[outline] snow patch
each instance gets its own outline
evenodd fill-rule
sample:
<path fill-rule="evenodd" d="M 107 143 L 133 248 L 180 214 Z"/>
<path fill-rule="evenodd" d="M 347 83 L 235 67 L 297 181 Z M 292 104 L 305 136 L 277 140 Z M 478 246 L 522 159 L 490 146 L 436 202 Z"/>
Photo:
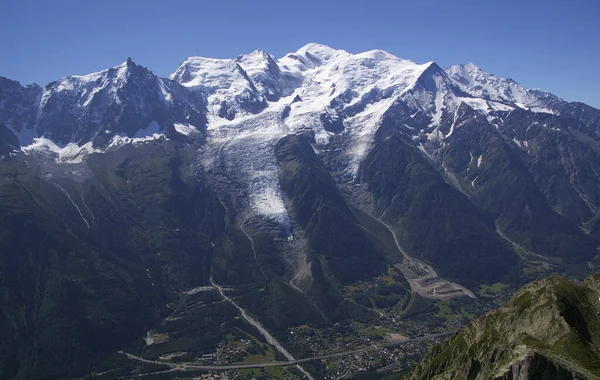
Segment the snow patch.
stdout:
<path fill-rule="evenodd" d="M 193 126 L 188 123 L 173 123 L 174 127 L 177 132 L 187 136 L 199 133 L 199 131 Z"/>
<path fill-rule="evenodd" d="M 418 146 L 418 149 L 424 153 L 427 157 L 433 160 L 433 159 L 430 154 L 429 154 L 421 142 Z"/>
<path fill-rule="evenodd" d="M 91 141 L 81 146 L 81 147 L 74 143 L 70 143 L 62 147 L 59 146 L 49 139 L 42 137 L 38 138 L 34 138 L 33 143 L 27 146 L 22 147 L 21 150 L 27 155 L 35 153 L 42 154 L 50 157 L 54 157 L 57 163 L 81 163 L 86 156 L 92 153 L 98 153 L 102 151 L 93 148 Z"/>
<path fill-rule="evenodd" d="M 166 104 L 169 105 L 172 103 L 172 97 L 169 91 L 167 91 L 165 84 L 163 80 L 159 78 L 158 81 L 159 93 Z"/>
<path fill-rule="evenodd" d="M 516 137 L 513 137 L 512 141 L 521 149 L 526 151 L 528 148 L 528 141 L 521 141 L 516 138 Z"/>
<path fill-rule="evenodd" d="M 444 103 L 444 95 L 445 95 L 442 91 L 438 91 L 436 92 L 435 103 L 435 112 L 432 118 L 432 125 L 430 126 L 439 126 L 441 123 L 441 118 L 443 114 L 443 109 L 445 108 Z"/>
<path fill-rule="evenodd" d="M 491 111 L 511 111 L 515 109 L 513 106 L 503 103 L 495 101 L 492 101 L 480 98 L 471 98 L 461 97 L 460 100 L 464 102 L 472 108 L 477 111 L 487 116 Z"/>
<path fill-rule="evenodd" d="M 427 134 L 426 135 L 428 141 L 437 142 L 443 140 L 444 136 L 442 132 L 438 129 L 434 129 L 433 131 Z"/>
<path fill-rule="evenodd" d="M 113 148 L 120 147 L 127 144 L 131 144 L 136 145 L 154 140 L 157 140 L 166 137 L 161 133 L 154 133 L 154 134 L 141 137 L 135 137 L 131 138 L 124 135 L 118 134 L 114 136 L 107 148 Z"/>
<path fill-rule="evenodd" d="M 556 115 L 560 114 L 558 113 L 560 112 L 544 107 L 540 107 L 534 106 L 529 108 L 529 110 L 537 113 L 546 113 Z"/>
<path fill-rule="evenodd" d="M 347 128 L 352 131 L 352 133 L 355 137 L 354 143 L 349 146 L 348 153 L 350 160 L 348 166 L 349 173 L 355 178 L 358 174 L 359 168 L 363 158 L 367 155 L 370 149 L 375 132 L 381 124 L 384 112 L 392 105 L 394 99 L 383 100 L 377 103 L 368 105 L 365 111 L 346 121 Z"/>
<path fill-rule="evenodd" d="M 76 209 L 82 219 L 85 223 L 88 229 L 90 228 L 90 225 L 86 218 L 84 217 L 82 212 L 78 205 L 77 205 L 69 194 L 64 188 L 59 185 L 55 183 L 54 182 L 54 186 L 56 186 L 68 199 L 71 203 Z"/>
<path fill-rule="evenodd" d="M 160 131 L 160 126 L 157 121 L 152 121 L 146 129 L 138 130 L 133 137 L 129 137 L 123 134 L 116 134 L 112 139 L 107 149 L 112 148 L 119 147 L 128 144 L 132 144 L 136 145 L 154 140 L 160 139 L 166 137 Z"/>

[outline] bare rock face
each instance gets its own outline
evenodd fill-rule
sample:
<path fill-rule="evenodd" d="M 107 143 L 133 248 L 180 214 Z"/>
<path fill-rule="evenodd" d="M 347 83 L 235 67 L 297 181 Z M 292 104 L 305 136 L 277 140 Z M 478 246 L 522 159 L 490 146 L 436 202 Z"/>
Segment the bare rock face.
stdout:
<path fill-rule="evenodd" d="M 0 77 L 0 131 L 5 128 L 12 136 L 2 139 L 0 145 L 9 145 L 15 150 L 32 143 L 34 138 L 44 137 L 59 145 L 75 143 L 81 146 L 91 141 L 95 147 L 105 147 L 111 143 L 116 135 L 132 137 L 154 129 L 172 138 L 176 137 L 174 124 L 189 124 L 199 133 L 203 133 L 207 124 L 205 100 L 200 94 L 194 93 L 175 81 L 158 77 L 145 67 L 136 64 L 129 59 L 120 65 L 95 73 L 82 76 L 69 76 L 50 83 L 43 88 L 36 85 L 22 86 L 17 82 Z"/>
<path fill-rule="evenodd" d="M 534 379 L 547 380 L 566 380 L 583 379 L 583 377 L 579 376 L 568 369 L 535 352 L 532 352 L 526 356 L 526 358 L 519 362 L 513 363 L 509 370 L 503 375 L 495 379 L 500 380 Z"/>

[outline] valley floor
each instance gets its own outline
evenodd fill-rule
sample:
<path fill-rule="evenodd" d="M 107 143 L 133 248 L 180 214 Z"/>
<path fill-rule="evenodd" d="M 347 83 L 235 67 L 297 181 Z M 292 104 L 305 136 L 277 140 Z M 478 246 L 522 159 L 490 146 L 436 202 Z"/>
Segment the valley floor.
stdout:
<path fill-rule="evenodd" d="M 130 352 L 124 350 L 119 353 L 127 359 L 111 371 L 93 374 L 95 378 L 113 378 L 117 373 L 124 378 L 138 377 L 163 379 L 184 378 L 245 379 L 306 379 L 349 379 L 361 373 L 372 373 L 382 378 L 385 374 L 406 372 L 426 352 L 436 343 L 453 333 L 473 318 L 496 306 L 498 302 L 508 297 L 510 289 L 504 284 L 481 288 L 477 298 L 463 297 L 447 300 L 429 299 L 414 293 L 392 307 L 386 308 L 372 308 L 379 316 L 376 320 L 365 322 L 354 322 L 321 328 L 304 325 L 289 329 L 285 336 L 273 337 L 260 323 L 249 316 L 232 299 L 235 289 L 215 285 L 189 291 L 189 295 L 196 296 L 212 302 L 200 302 L 189 308 L 188 313 L 199 307 L 208 310 L 223 304 L 223 299 L 235 306 L 239 316 L 255 328 L 238 328 L 238 333 L 227 335 L 213 352 L 190 356 L 188 352 L 179 351 L 175 333 L 162 335 L 154 342 L 134 349 Z M 395 269 L 391 268 L 389 272 L 370 282 L 361 282 L 346 287 L 345 297 L 352 298 L 360 294 L 369 295 L 394 282 L 393 275 Z M 180 326 L 185 326 L 185 319 L 193 316 L 179 313 L 166 319 L 182 318 Z"/>

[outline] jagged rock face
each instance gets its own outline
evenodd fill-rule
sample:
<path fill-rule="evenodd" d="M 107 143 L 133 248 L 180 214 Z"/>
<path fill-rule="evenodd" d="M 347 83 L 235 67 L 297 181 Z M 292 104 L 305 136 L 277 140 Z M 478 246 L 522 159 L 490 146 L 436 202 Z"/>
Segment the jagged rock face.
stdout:
<path fill-rule="evenodd" d="M 598 177 L 595 173 L 600 164 L 600 153 L 597 140 L 582 132 L 583 124 L 573 122 L 567 119 L 547 114 L 524 114 L 520 112 L 506 116 L 504 124 L 498 129 L 515 144 L 510 147 L 516 147 L 519 154 L 527 167 L 538 187 L 544 194 L 550 205 L 559 213 L 565 217 L 577 223 L 582 223 L 590 219 L 599 211 L 600 198 Z"/>
<path fill-rule="evenodd" d="M 543 93 L 528 90 L 524 88 L 512 79 L 508 78 L 500 78 L 492 74 L 487 73 L 470 62 L 469 64 L 451 66 L 445 70 L 458 84 L 465 92 L 475 97 L 496 101 L 513 103 L 530 109 L 543 110 L 547 103 L 548 99 L 545 101 L 539 97 Z"/>
<path fill-rule="evenodd" d="M 19 132 L 24 128 L 30 127 L 35 123 L 36 113 L 35 103 L 39 100 L 43 89 L 36 85 L 21 86 L 19 82 L 14 81 L 0 76 L 0 115 L 3 117 L 0 120 L 6 126 Z"/>
<path fill-rule="evenodd" d="M 411 144 L 413 140 L 408 140 L 394 129 L 384 124 L 378 132 L 374 147 L 365 160 L 362 168 L 361 179 L 366 182 L 371 193 L 377 201 L 377 208 L 381 218 L 393 225 L 403 246 L 407 251 L 416 253 L 439 269 L 440 273 L 444 276 L 456 279 L 465 284 L 481 281 L 497 281 L 507 274 L 518 261 L 517 257 L 504 240 L 496 234 L 494 220 L 476 207 L 465 194 L 448 182 L 422 152 Z M 441 236 L 453 236 L 449 240 Z"/>
<path fill-rule="evenodd" d="M 557 104 L 556 108 L 559 109 L 559 115 L 580 121 L 583 127 L 582 130 L 591 136 L 597 136 L 600 129 L 600 112 L 599 110 L 579 102 L 575 102 L 569 103 L 564 102 Z"/>
<path fill-rule="evenodd" d="M 546 279 L 529 285 L 517 292 L 509 303 L 473 322 L 445 342 L 435 347 L 415 368 L 408 378 L 415 379 L 450 379 L 457 378 L 480 379 L 540 379 L 544 378 L 585 379 L 600 379 L 600 294 L 598 285 L 600 274 L 595 274 L 579 286 L 557 276 L 552 276 Z"/>
<path fill-rule="evenodd" d="M 248 77 L 252 82 L 259 93 L 268 101 L 275 102 L 284 97 L 290 96 L 295 88 L 299 87 L 302 83 L 302 77 L 296 74 L 281 68 L 276 58 L 260 50 L 258 50 L 246 55 L 240 55 L 236 60 L 245 71 Z"/>
<path fill-rule="evenodd" d="M 176 82 L 156 77 L 148 70 L 129 60 L 119 66 L 98 73 L 80 77 L 70 77 L 51 83 L 45 87 L 39 108 L 39 117 L 38 124 L 39 134 L 59 143 L 66 144 L 70 142 L 85 143 L 92 140 L 98 146 L 106 145 L 117 133 L 133 137 L 138 131 L 147 129 L 153 121 L 159 123 L 159 131 L 176 122 L 193 124 L 200 132 L 205 128 L 206 120 L 202 98 L 191 93 Z"/>
<path fill-rule="evenodd" d="M 36 104 L 40 101 L 42 90 L 38 85 L 21 86 L 19 82 L 14 81 L 0 76 L 0 150 L 10 151 L 19 149 L 21 143 L 27 143 L 31 141 L 31 136 L 37 136 L 36 128 L 37 108 Z"/>
<path fill-rule="evenodd" d="M 36 85 L 23 87 L 19 83 L 2 79 L 0 86 L 0 122 L 10 129 L 20 142 L 16 147 L 30 145 L 35 137 L 44 137 L 59 145 L 74 143 L 80 146 L 91 141 L 95 147 L 107 147 L 116 135 L 132 137 L 138 135 L 142 136 L 146 130 L 152 129 L 152 133 L 161 132 L 171 136 L 175 135 L 174 124 L 179 123 L 190 125 L 201 134 L 206 128 L 206 114 L 204 98 L 191 92 L 176 82 L 158 77 L 145 68 L 128 60 L 119 66 L 88 75 L 67 77 L 51 83 L 41 89 Z"/>
<path fill-rule="evenodd" d="M 500 380 L 538 379 L 543 380 L 564 380 L 585 379 L 583 377 L 541 355 L 533 352 L 526 356 L 523 360 L 512 364 L 509 370 L 504 375 L 494 378 Z M 467 378 L 472 378 L 474 377 L 467 376 Z"/>
<path fill-rule="evenodd" d="M 323 255 L 326 259 L 330 270 L 341 283 L 351 283 L 374 276 L 385 268 L 384 257 L 376 239 L 365 230 L 356 219 L 326 168 L 312 149 L 310 138 L 305 136 L 289 136 L 280 140 L 276 146 L 276 156 L 282 169 L 282 188 L 290 202 L 290 207 L 299 225 L 306 233 L 309 245 L 314 255 Z"/>
<path fill-rule="evenodd" d="M 561 120 L 551 115 L 516 111 L 505 117 L 502 126 L 496 128 L 480 115 L 471 111 L 462 113 L 458 111 L 453 124 L 453 132 L 438 148 L 434 147 L 429 151 L 462 183 L 461 188 L 473 196 L 494 218 L 498 230 L 512 241 L 533 252 L 562 258 L 566 261 L 582 259 L 580 254 L 593 251 L 597 243 L 578 228 L 577 224 L 589 219 L 596 213 L 596 201 L 585 203 L 581 199 L 595 199 L 597 190 L 592 184 L 597 180 L 597 176 L 576 175 L 587 173 L 598 159 L 592 145 L 586 144 L 553 126 L 560 125 Z M 573 154 L 569 149 L 576 150 L 578 154 Z M 587 156 L 591 161 L 581 160 Z"/>

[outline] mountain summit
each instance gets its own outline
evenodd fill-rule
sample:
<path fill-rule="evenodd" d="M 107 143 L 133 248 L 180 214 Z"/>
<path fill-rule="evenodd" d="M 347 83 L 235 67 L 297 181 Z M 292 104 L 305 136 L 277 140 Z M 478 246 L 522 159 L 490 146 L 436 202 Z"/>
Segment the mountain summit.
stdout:
<path fill-rule="evenodd" d="M 5 122 L 17 137 L 21 146 L 30 145 L 34 137 L 43 137 L 59 145 L 74 144 L 83 145 L 91 141 L 97 147 L 106 147 L 116 135 L 131 136 L 146 129 L 154 121 L 158 123 L 161 130 L 176 122 L 194 124 L 199 131 L 203 131 L 206 125 L 204 100 L 201 96 L 191 93 L 178 83 L 155 76 L 150 70 L 138 65 L 128 58 L 124 63 L 106 70 L 81 76 L 73 76 L 62 78 L 47 85 L 43 88 L 34 88 L 35 94 L 25 96 L 15 104 L 4 105 L 0 122 Z M 11 110 L 27 110 L 28 114 L 36 114 L 35 118 L 25 118 L 15 119 Z M 13 97 L 6 94 L 7 102 L 16 102 Z M 1 87 L 0 91 L 5 92 L 7 88 Z"/>
<path fill-rule="evenodd" d="M 512 103 L 520 107 L 531 109 L 534 111 L 552 113 L 557 111 L 552 109 L 546 101 L 541 97 L 536 96 L 535 91 L 531 91 L 524 88 L 512 79 L 503 78 L 487 73 L 472 63 L 451 66 L 446 69 L 447 73 L 460 84 L 462 90 L 474 97 L 482 98 L 494 101 Z"/>

